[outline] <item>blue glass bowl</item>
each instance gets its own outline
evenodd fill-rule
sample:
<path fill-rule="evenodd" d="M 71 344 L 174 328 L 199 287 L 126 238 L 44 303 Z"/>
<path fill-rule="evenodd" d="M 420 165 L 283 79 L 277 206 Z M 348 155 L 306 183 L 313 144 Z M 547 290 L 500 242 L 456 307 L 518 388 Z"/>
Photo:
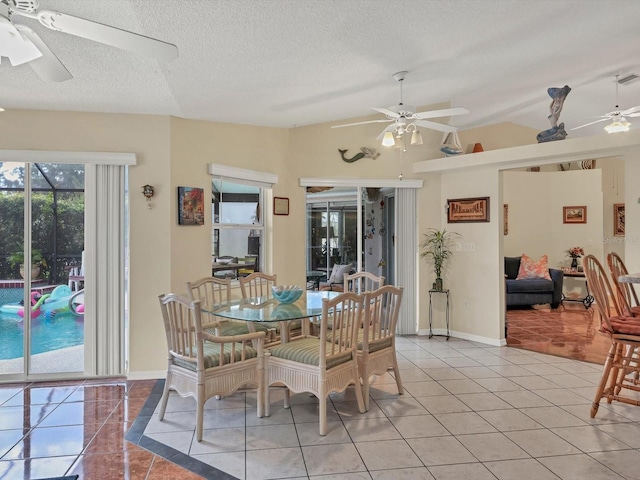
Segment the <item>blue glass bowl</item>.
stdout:
<path fill-rule="evenodd" d="M 294 302 L 298 300 L 302 295 L 303 291 L 300 287 L 296 286 L 273 286 L 272 291 L 274 298 L 278 301 L 283 304 L 289 304 Z"/>

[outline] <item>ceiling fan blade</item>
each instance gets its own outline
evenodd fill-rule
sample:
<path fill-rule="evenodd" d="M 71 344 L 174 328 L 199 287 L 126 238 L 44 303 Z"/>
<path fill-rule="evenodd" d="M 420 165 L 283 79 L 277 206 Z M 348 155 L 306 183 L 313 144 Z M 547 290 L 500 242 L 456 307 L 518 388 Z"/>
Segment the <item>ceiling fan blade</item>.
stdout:
<path fill-rule="evenodd" d="M 73 78 L 70 73 L 54 54 L 34 31 L 27 27 L 22 25 L 17 25 L 18 30 L 35 45 L 42 54 L 42 56 L 29 62 L 30 66 L 41 79 L 45 81 L 56 82 L 62 82 Z"/>
<path fill-rule="evenodd" d="M 388 126 L 384 129 L 382 131 L 376 138 L 380 141 L 384 136 L 385 133 L 389 131 L 393 132 L 395 129 L 395 124 L 393 124 Z"/>
<path fill-rule="evenodd" d="M 435 130 L 443 132 L 453 132 L 457 131 L 457 127 L 445 124 L 438 123 L 425 120 L 416 120 L 414 123 L 419 126 L 426 128 Z"/>
<path fill-rule="evenodd" d="M 632 107 L 621 112 L 621 115 L 626 116 L 630 116 L 631 113 L 635 113 L 636 111 L 640 110 L 640 105 L 637 106 L 633 107 Z"/>
<path fill-rule="evenodd" d="M 637 112 L 633 113 L 627 114 L 624 116 L 629 117 L 640 117 L 640 112 Z"/>
<path fill-rule="evenodd" d="M 352 126 L 366 124 L 373 123 L 390 122 L 394 120 L 388 119 L 378 119 L 380 120 L 375 120 L 359 122 L 347 124 L 337 125 L 331 126 L 331 128 L 339 128 Z"/>
<path fill-rule="evenodd" d="M 141 35 L 63 13 L 45 10 L 37 12 L 35 16 L 42 25 L 53 30 L 59 31 L 130 51 L 153 57 L 161 61 L 169 62 L 178 56 L 178 50 L 175 45 Z M 31 15 L 19 11 L 20 15 L 31 17 Z"/>
<path fill-rule="evenodd" d="M 445 109 L 428 111 L 422 112 L 418 112 L 413 115 L 413 118 L 420 119 L 434 118 L 466 114 L 470 113 L 468 109 L 461 107 L 455 107 L 453 108 Z"/>
<path fill-rule="evenodd" d="M 606 121 L 611 119 L 610 117 L 606 117 L 595 121 L 585 124 L 569 129 L 571 131 L 575 130 L 601 122 Z"/>
<path fill-rule="evenodd" d="M 398 118 L 401 116 L 397 113 L 391 110 L 386 108 L 382 108 L 372 107 L 372 109 L 389 117 L 394 118 Z"/>
<path fill-rule="evenodd" d="M 28 39 L 18 29 L 21 25 L 11 23 L 7 18 L 3 16 L 0 11 L 0 33 L 2 37 L 0 44 L 0 57 L 7 57 L 12 66 L 18 66 L 36 59 L 42 56 L 42 52 Z"/>

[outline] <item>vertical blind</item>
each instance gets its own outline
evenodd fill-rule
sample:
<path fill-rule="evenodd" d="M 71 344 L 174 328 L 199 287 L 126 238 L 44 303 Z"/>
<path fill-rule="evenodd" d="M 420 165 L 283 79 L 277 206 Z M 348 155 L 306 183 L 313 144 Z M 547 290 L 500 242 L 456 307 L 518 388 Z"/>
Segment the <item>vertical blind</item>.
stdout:
<path fill-rule="evenodd" d="M 85 176 L 86 187 L 85 200 L 85 275 L 90 281 L 86 282 L 85 293 L 86 315 L 85 319 L 86 337 L 92 339 L 95 346 L 94 355 L 85 355 L 85 372 L 99 376 L 120 375 L 124 374 L 124 321 L 125 317 L 124 278 L 124 256 L 125 166 L 113 165 L 87 165 Z"/>
<path fill-rule="evenodd" d="M 417 330 L 417 282 L 418 240 L 417 229 L 418 222 L 416 204 L 416 188 L 396 188 L 396 261 L 397 269 L 396 284 L 404 287 L 403 296 L 397 327 L 397 334 L 415 334 Z"/>

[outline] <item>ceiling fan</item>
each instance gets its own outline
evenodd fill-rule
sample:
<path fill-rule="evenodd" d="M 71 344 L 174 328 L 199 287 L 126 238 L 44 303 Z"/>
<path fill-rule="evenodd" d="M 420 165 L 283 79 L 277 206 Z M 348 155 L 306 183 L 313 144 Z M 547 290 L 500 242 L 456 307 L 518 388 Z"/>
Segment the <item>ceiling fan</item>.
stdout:
<path fill-rule="evenodd" d="M 385 146 L 392 146 L 398 143 L 400 147 L 404 147 L 403 135 L 411 132 L 411 145 L 418 145 L 423 143 L 418 127 L 426 128 L 446 132 L 457 132 L 457 127 L 427 120 L 426 119 L 465 114 L 470 113 L 467 109 L 459 107 L 421 112 L 416 112 L 415 106 L 403 105 L 402 84 L 408 72 L 402 71 L 394 74 L 393 78 L 400 83 L 400 101 L 398 105 L 387 108 L 372 107 L 372 109 L 385 115 L 386 119 L 373 120 L 333 126 L 331 128 L 338 128 L 371 123 L 384 123 L 393 122 L 383 130 L 377 138 Z"/>
<path fill-rule="evenodd" d="M 8 57 L 12 66 L 28 63 L 36 73 L 45 81 L 62 82 L 72 78 L 71 74 L 35 32 L 31 28 L 13 21 L 14 17 L 22 17 L 38 20 L 44 27 L 137 53 L 153 57 L 162 61 L 170 61 L 178 56 L 178 51 L 175 45 L 131 32 L 59 12 L 39 9 L 39 0 L 0 0 L 0 57 Z"/>
<path fill-rule="evenodd" d="M 619 75 L 616 75 L 616 101 L 615 110 L 609 112 L 604 115 L 600 116 L 598 120 L 570 129 L 571 130 L 575 130 L 601 122 L 611 120 L 611 123 L 604 127 L 607 132 L 610 133 L 624 132 L 629 130 L 631 123 L 627 121 L 625 117 L 640 117 L 640 105 L 624 110 L 619 110 L 618 99 L 618 86 L 619 82 L 618 79 Z"/>

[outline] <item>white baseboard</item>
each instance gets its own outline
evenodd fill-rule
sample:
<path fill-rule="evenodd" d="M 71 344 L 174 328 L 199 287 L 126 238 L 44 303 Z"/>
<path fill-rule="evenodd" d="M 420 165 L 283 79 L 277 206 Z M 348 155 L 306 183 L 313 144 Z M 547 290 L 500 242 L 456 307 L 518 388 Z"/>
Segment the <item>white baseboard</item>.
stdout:
<path fill-rule="evenodd" d="M 493 346 L 506 346 L 506 339 L 495 339 L 451 330 L 449 333 L 450 337 L 462 339 L 485 344 Z M 446 329 L 433 329 L 432 331 L 434 335 L 442 336 L 446 336 L 447 332 Z M 424 336 L 429 336 L 429 329 L 422 329 L 417 332 L 417 335 Z"/>
<path fill-rule="evenodd" d="M 139 371 L 129 372 L 127 375 L 127 379 L 132 380 L 137 380 L 160 379 L 166 379 L 166 370 L 162 371 Z"/>

